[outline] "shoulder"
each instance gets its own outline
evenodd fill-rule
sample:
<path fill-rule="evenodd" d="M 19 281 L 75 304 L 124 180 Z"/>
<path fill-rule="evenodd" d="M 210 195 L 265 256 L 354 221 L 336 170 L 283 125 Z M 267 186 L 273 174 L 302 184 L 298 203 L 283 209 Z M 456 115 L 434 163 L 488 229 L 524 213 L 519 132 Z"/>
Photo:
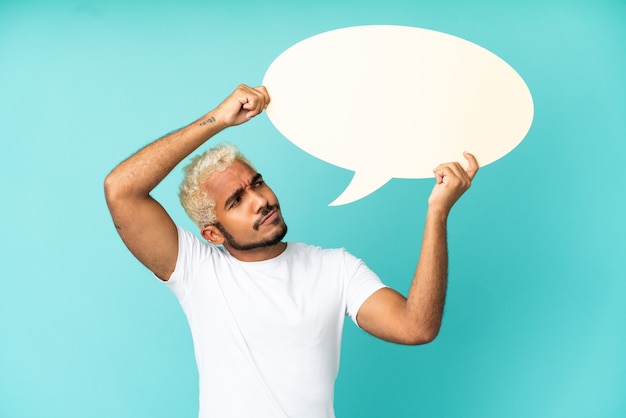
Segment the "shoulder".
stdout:
<path fill-rule="evenodd" d="M 178 252 L 175 269 L 169 279 L 166 283 L 180 298 L 184 298 L 191 286 L 196 282 L 198 278 L 208 276 L 206 274 L 208 266 L 215 266 L 222 265 L 225 258 L 224 251 L 220 248 L 212 244 L 205 242 L 189 231 L 177 225 L 178 235 Z"/>
<path fill-rule="evenodd" d="M 209 259 L 221 258 L 224 252 L 221 248 L 213 244 L 208 243 L 204 241 L 191 232 L 177 225 L 178 233 L 178 250 L 177 267 L 181 267 L 185 265 L 196 264 L 204 260 Z"/>
<path fill-rule="evenodd" d="M 187 230 L 182 227 L 177 225 L 178 238 L 179 242 L 179 246 L 186 247 L 195 247 L 205 249 L 209 251 L 213 250 L 216 246 L 212 244 L 207 243 L 191 232 Z"/>

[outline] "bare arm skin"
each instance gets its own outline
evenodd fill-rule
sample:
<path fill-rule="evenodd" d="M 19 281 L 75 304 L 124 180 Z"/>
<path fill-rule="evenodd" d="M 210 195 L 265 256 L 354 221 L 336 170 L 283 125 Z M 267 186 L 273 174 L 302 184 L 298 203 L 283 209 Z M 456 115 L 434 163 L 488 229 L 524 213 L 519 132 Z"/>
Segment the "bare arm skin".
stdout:
<path fill-rule="evenodd" d="M 241 85 L 215 109 L 183 128 L 161 138 L 142 149 L 121 163 L 106 177 L 104 185 L 106 201 L 116 228 L 122 239 L 133 255 L 158 277 L 167 281 L 174 270 L 178 251 L 178 238 L 175 224 L 161 205 L 150 196 L 150 192 L 168 175 L 175 166 L 206 141 L 227 127 L 241 124 L 262 112 L 269 102 L 269 95 L 264 87 L 253 88 Z"/>
<path fill-rule="evenodd" d="M 387 288 L 379 290 L 369 297 L 361 307 L 357 315 L 357 321 L 362 328 L 371 334 L 384 340 L 404 344 L 416 345 L 428 343 L 435 339 L 440 330 L 446 293 L 448 261 L 447 240 L 447 219 L 452 206 L 469 187 L 478 170 L 478 163 L 473 155 L 465 153 L 465 157 L 469 162 L 468 168 L 464 169 L 457 163 L 442 164 L 434 170 L 436 183 L 429 199 L 422 245 L 418 263 L 407 298 L 394 290 Z"/>

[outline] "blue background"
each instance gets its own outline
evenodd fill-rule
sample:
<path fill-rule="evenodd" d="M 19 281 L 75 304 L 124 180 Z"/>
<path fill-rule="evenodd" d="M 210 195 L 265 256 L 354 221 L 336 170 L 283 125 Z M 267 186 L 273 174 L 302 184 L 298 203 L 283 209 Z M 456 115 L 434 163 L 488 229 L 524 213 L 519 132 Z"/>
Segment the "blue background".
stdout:
<path fill-rule="evenodd" d="M 470 40 L 496 53 L 520 73 L 533 93 L 536 116 L 528 136 L 513 152 L 485 168 L 451 214 L 449 243 L 451 255 L 449 294 L 442 332 L 434 343 L 420 347 L 403 347 L 377 341 L 347 321 L 336 393 L 337 417 L 626 417 L 626 228 L 623 166 L 626 156 L 626 5 L 625 1 L 365 1 L 265 2 L 121 1 L 0 1 L 0 156 L 1 162 L 0 417 L 194 417 L 197 412 L 197 378 L 189 329 L 175 297 L 129 254 L 115 232 L 104 204 L 102 182 L 109 169 L 147 143 L 211 110 L 240 83 L 258 85 L 271 61 L 293 43 L 327 30 L 363 24 L 397 24 L 434 29 Z M 372 195 L 341 208 L 327 206 L 348 184 L 353 174 L 308 155 L 283 138 L 264 115 L 245 125 L 225 132 L 211 142 L 235 142 L 252 159 L 279 196 L 290 228 L 288 239 L 333 247 L 343 246 L 366 261 L 392 288 L 407 291 L 419 250 L 430 180 L 393 180 Z M 178 168 L 153 193 L 182 226 L 195 230 L 177 202 L 176 191 L 182 175 Z"/>

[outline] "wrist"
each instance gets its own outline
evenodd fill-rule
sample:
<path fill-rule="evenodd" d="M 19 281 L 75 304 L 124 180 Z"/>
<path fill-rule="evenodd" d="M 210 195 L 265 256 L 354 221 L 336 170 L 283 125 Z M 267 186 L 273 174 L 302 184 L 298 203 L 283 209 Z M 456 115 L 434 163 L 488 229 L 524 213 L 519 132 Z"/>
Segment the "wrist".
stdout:
<path fill-rule="evenodd" d="M 449 213 L 449 209 L 441 206 L 433 205 L 429 205 L 427 210 L 426 219 L 438 222 L 446 223 Z"/>
<path fill-rule="evenodd" d="M 211 111 L 202 117 L 197 120 L 197 125 L 204 128 L 211 128 L 217 130 L 215 131 L 220 131 L 228 127 L 229 125 L 224 119 L 220 117 L 219 113 L 215 111 Z"/>

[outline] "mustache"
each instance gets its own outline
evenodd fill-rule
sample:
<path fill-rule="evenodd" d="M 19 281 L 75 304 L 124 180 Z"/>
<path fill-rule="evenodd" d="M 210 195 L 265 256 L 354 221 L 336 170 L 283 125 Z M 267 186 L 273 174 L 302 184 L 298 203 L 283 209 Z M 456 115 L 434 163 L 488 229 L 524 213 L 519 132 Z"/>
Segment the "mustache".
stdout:
<path fill-rule="evenodd" d="M 264 220 L 267 215 L 273 211 L 277 210 L 281 209 L 280 208 L 279 204 L 275 204 L 271 205 L 268 204 L 268 205 L 260 210 L 260 215 L 258 219 L 254 222 L 253 227 L 257 231 Z"/>

